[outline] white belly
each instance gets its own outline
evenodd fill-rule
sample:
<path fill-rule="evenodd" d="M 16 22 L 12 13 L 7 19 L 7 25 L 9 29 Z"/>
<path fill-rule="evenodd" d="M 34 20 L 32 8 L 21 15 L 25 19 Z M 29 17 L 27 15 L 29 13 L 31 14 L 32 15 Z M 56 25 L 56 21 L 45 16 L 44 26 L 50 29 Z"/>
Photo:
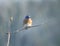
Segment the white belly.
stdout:
<path fill-rule="evenodd" d="M 25 24 L 24 27 L 28 27 L 33 25 L 32 24 Z"/>

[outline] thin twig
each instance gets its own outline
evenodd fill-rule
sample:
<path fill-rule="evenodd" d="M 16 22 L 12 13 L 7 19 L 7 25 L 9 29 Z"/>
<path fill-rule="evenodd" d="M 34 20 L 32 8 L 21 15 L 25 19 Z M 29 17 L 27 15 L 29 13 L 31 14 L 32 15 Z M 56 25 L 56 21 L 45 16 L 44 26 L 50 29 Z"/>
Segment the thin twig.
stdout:
<path fill-rule="evenodd" d="M 8 32 L 8 39 L 7 46 L 9 46 L 10 38 L 10 32 Z"/>
<path fill-rule="evenodd" d="M 22 28 L 15 31 L 14 33 L 15 33 L 25 30 L 29 29 L 29 28 L 41 26 L 41 23 L 40 25 L 28 26 Z"/>
<path fill-rule="evenodd" d="M 33 27 L 37 27 L 41 25 L 40 23 L 40 25 L 28 26 L 18 29 L 14 32 L 13 33 L 16 33 L 21 31 L 26 30 Z M 11 33 L 13 32 L 9 32 Z M 6 34 L 8 34 L 7 32 Z"/>
<path fill-rule="evenodd" d="M 9 25 L 9 29 L 8 33 L 5 33 L 9 35 L 8 36 L 7 46 L 9 46 L 10 42 L 10 38 L 11 32 L 10 33 L 11 22 L 13 21 L 13 17 L 10 17 L 9 23 L 8 27 Z"/>

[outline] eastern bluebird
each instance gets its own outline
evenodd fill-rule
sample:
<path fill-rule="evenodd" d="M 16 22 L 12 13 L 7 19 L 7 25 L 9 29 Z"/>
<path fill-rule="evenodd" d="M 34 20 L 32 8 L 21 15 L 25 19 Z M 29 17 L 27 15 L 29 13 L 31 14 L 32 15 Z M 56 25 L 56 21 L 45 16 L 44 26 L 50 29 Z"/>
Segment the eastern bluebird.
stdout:
<path fill-rule="evenodd" d="M 32 26 L 32 21 L 31 17 L 27 15 L 23 21 L 23 25 L 26 29 L 31 26 Z"/>

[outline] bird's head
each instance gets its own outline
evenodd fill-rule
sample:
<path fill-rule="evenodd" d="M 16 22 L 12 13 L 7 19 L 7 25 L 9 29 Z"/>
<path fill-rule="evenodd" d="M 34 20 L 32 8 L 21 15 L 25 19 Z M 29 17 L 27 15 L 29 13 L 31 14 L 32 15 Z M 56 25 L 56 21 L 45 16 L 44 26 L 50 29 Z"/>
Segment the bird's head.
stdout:
<path fill-rule="evenodd" d="M 25 18 L 27 19 L 31 18 L 31 17 L 27 15 Z"/>

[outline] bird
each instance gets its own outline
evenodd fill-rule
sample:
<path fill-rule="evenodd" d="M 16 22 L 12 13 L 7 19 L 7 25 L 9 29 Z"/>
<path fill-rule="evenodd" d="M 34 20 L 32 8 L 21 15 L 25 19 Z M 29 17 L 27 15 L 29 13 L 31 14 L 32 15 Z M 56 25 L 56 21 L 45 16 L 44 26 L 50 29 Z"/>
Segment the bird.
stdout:
<path fill-rule="evenodd" d="M 26 30 L 27 29 L 32 26 L 32 21 L 31 16 L 27 15 L 27 17 L 26 15 L 23 21 L 23 26 Z"/>

